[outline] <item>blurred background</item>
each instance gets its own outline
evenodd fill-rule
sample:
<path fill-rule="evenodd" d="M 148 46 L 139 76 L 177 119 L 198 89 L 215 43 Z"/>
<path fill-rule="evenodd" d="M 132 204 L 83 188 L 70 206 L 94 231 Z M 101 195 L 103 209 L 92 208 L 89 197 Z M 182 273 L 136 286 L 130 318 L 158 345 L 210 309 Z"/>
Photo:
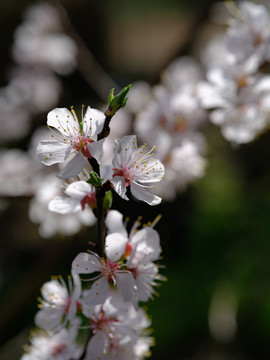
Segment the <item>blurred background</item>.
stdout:
<path fill-rule="evenodd" d="M 55 107 L 79 106 L 85 104 L 102 109 L 111 87 L 119 88 L 142 80 L 153 86 L 159 82 L 162 71 L 176 58 L 186 55 L 198 56 L 199 51 L 210 36 L 218 30 L 211 20 L 211 9 L 215 1 L 157 0 L 98 0 L 68 0 L 48 3 L 56 7 L 61 20 L 60 32 L 69 36 L 73 40 L 51 45 L 40 41 L 37 45 L 32 37 L 34 28 L 17 31 L 26 18 L 27 8 L 35 2 L 10 0 L 0 3 L 1 50 L 0 65 L 0 138 L 1 142 L 0 165 L 0 226 L 1 230 L 0 253 L 0 331 L 1 337 L 0 360 L 15 360 L 20 358 L 23 344 L 27 344 L 37 306 L 41 286 L 51 275 L 68 274 L 72 260 L 78 252 L 83 251 L 95 236 L 95 227 L 82 226 L 75 234 L 48 233 L 39 229 L 41 220 L 29 220 L 29 205 L 40 186 L 34 178 L 41 168 L 29 151 L 35 143 L 33 136 L 46 122 L 46 114 Z M 155 207 L 139 203 L 125 202 L 115 195 L 113 206 L 133 221 L 141 214 L 146 222 L 153 221 L 160 212 L 163 217 L 156 226 L 161 238 L 163 251 L 160 271 L 169 279 L 158 290 L 160 296 L 146 304 L 152 319 L 156 345 L 152 350 L 152 359 L 157 360 L 171 357 L 183 360 L 262 360 L 270 358 L 270 258 L 270 134 L 266 132 L 256 141 L 247 145 L 233 146 L 223 138 L 218 127 L 206 122 L 201 130 L 207 141 L 205 175 L 187 187 L 172 200 Z M 31 51 L 36 55 L 45 52 L 49 57 L 35 68 L 30 55 Z M 38 21 L 41 29 L 48 19 L 41 17 Z M 34 81 L 44 76 L 39 82 L 45 87 L 41 89 Z M 49 18 L 54 26 L 58 25 L 52 14 Z M 28 80 L 34 93 L 29 92 Z M 9 153 L 16 148 L 16 153 Z"/>

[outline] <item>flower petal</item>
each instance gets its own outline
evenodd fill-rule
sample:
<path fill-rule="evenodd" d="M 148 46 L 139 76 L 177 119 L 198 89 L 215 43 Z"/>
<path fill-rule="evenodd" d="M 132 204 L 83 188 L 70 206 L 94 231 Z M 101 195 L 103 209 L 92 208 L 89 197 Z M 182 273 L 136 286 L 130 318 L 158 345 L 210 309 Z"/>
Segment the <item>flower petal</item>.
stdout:
<path fill-rule="evenodd" d="M 87 346 L 86 359 L 97 360 L 103 360 L 108 359 L 107 353 L 109 348 L 110 341 L 108 332 L 104 330 L 99 330 L 101 331 L 96 332 L 91 338 Z"/>
<path fill-rule="evenodd" d="M 92 284 L 92 286 L 90 290 L 86 290 L 84 294 L 84 300 L 87 305 L 96 305 L 103 304 L 105 301 L 109 293 L 110 289 L 110 287 L 106 278 L 107 277 L 102 276 Z"/>
<path fill-rule="evenodd" d="M 82 153 L 77 153 L 66 165 L 63 170 L 59 173 L 58 173 L 57 177 L 61 179 L 67 179 L 69 178 L 74 177 L 79 174 L 82 170 L 85 164 L 85 158 L 80 154 Z"/>
<path fill-rule="evenodd" d="M 130 272 L 126 271 L 116 271 L 115 276 L 116 281 L 116 285 L 117 289 L 121 292 L 124 302 L 132 300 L 133 296 L 134 296 L 135 286 L 135 281 L 133 276 Z"/>
<path fill-rule="evenodd" d="M 53 164 L 62 162 L 67 159 L 69 155 L 71 150 L 70 146 L 62 142 L 60 142 L 56 140 L 41 140 L 37 148 L 37 155 L 39 159 L 43 164 L 48 165 L 48 166 Z"/>
<path fill-rule="evenodd" d="M 105 242 L 105 252 L 108 259 L 113 262 L 117 261 L 122 257 L 125 252 L 126 248 L 126 244 L 128 243 L 128 238 L 120 233 L 114 233 L 107 235 Z"/>
<path fill-rule="evenodd" d="M 158 205 L 161 201 L 162 199 L 159 197 L 149 192 L 149 189 L 136 183 L 132 182 L 131 181 L 130 187 L 131 193 L 136 199 L 141 200 L 149 204 L 150 205 Z"/>
<path fill-rule="evenodd" d="M 88 144 L 87 146 L 92 157 L 93 157 L 99 162 L 101 161 L 103 154 L 103 146 L 105 139 L 105 138 L 103 139 L 98 141 L 94 141 L 94 142 Z"/>
<path fill-rule="evenodd" d="M 59 281 L 55 280 L 50 280 L 52 281 L 45 282 L 42 287 L 41 290 L 42 297 L 43 297 L 45 301 L 52 302 L 56 304 L 65 304 L 66 301 L 68 297 L 68 293 L 66 287 L 62 286 Z"/>
<path fill-rule="evenodd" d="M 104 113 L 96 109 L 94 109 L 89 106 L 88 107 L 83 120 L 83 131 L 86 136 L 88 136 L 87 135 L 91 137 L 98 134 L 102 131 L 104 125 L 105 117 Z"/>
<path fill-rule="evenodd" d="M 35 317 L 35 324 L 39 327 L 46 330 L 55 328 L 56 327 L 60 324 L 62 317 L 64 313 L 64 308 L 55 307 L 57 308 L 49 307 L 47 307 L 49 308 L 44 308 L 38 311 Z"/>
<path fill-rule="evenodd" d="M 107 215 L 106 220 L 106 225 L 109 233 L 120 233 L 126 237 L 128 235 L 125 227 L 123 224 L 123 216 L 119 211 L 115 210 L 110 210 Z"/>
<path fill-rule="evenodd" d="M 151 262 L 159 259 L 160 254 L 161 250 L 160 243 L 160 239 L 159 235 L 157 231 L 150 227 L 146 227 L 136 232 L 132 238 L 131 242 L 132 246 L 136 247 L 135 250 L 135 256 L 137 262 L 144 263 Z"/>
<path fill-rule="evenodd" d="M 78 200 L 66 197 L 56 196 L 49 202 L 48 207 L 49 210 L 60 214 L 69 214 L 74 213 L 80 210 L 81 210 L 81 206 Z"/>
<path fill-rule="evenodd" d="M 72 183 L 67 187 L 67 188 L 65 192 L 67 195 L 80 201 L 91 192 L 95 192 L 94 188 L 89 184 L 85 181 L 77 181 Z"/>
<path fill-rule="evenodd" d="M 111 184 L 112 182 L 115 192 L 121 197 L 126 200 L 129 200 L 127 196 L 124 194 L 126 194 L 126 190 L 125 179 L 123 177 L 119 176 L 115 176 L 115 177 L 111 179 Z"/>
<path fill-rule="evenodd" d="M 63 135 L 67 136 L 70 132 L 70 128 L 72 128 L 75 132 L 79 133 L 80 131 L 78 122 L 75 119 L 72 114 L 68 109 L 64 108 L 57 108 L 51 111 L 50 111 L 47 117 L 47 123 L 48 125 L 53 127 L 60 131 Z"/>
<path fill-rule="evenodd" d="M 87 274 L 98 271 L 98 272 L 102 270 L 102 265 L 100 261 L 99 257 L 89 253 L 81 253 L 76 256 L 72 263 L 72 272 L 75 274 Z"/>

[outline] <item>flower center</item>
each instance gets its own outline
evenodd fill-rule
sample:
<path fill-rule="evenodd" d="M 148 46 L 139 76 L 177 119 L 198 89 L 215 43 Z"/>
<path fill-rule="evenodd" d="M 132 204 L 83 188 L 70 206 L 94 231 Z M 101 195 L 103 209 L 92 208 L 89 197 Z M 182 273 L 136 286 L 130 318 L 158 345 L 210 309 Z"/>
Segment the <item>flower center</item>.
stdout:
<path fill-rule="evenodd" d="M 64 352 L 67 347 L 67 345 L 62 343 L 58 343 L 60 344 L 56 344 L 51 354 L 53 357 L 56 356 L 60 355 L 60 354 Z"/>
<path fill-rule="evenodd" d="M 240 89 L 246 87 L 248 84 L 248 80 L 246 76 L 244 75 L 242 75 L 237 78 L 237 83 L 238 89 Z"/>
<path fill-rule="evenodd" d="M 183 116 L 179 115 L 175 117 L 175 121 L 174 128 L 175 131 L 182 132 L 186 131 L 188 127 L 186 119 Z"/>
<path fill-rule="evenodd" d="M 82 210 L 84 210 L 86 204 L 92 209 L 96 208 L 96 202 L 95 193 L 91 193 L 93 192 L 90 193 L 83 198 L 80 202 Z"/>
<path fill-rule="evenodd" d="M 101 275 L 106 277 L 109 283 L 113 284 L 115 283 L 114 276 L 114 272 L 119 269 L 119 264 L 116 262 L 111 262 L 107 259 L 104 259 L 103 262 L 103 271 L 102 269 Z"/>
<path fill-rule="evenodd" d="M 103 310 L 95 317 L 91 318 L 90 319 L 90 325 L 94 333 L 95 332 L 99 330 L 104 330 L 113 323 L 117 322 L 117 320 L 106 316 Z"/>
<path fill-rule="evenodd" d="M 130 180 L 132 180 L 132 176 L 131 178 L 130 174 L 127 169 L 120 169 L 114 168 L 113 171 L 115 171 L 113 175 L 113 177 L 118 176 L 124 177 L 125 179 L 125 185 L 126 187 L 130 185 Z"/>
<path fill-rule="evenodd" d="M 87 146 L 88 144 L 93 142 L 93 140 L 87 137 L 81 135 L 77 135 L 73 140 L 73 149 L 82 153 L 82 155 L 88 158 L 91 158 L 91 155 L 89 150 Z"/>

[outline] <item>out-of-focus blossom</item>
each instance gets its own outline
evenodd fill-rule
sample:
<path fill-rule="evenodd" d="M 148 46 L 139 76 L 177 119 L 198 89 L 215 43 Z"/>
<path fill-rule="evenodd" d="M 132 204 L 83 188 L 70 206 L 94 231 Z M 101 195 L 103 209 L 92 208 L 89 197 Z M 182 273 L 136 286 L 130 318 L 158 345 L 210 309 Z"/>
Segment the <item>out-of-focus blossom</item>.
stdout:
<path fill-rule="evenodd" d="M 23 97 L 24 101 L 24 106 L 29 110 L 29 114 L 33 114 L 37 113 L 44 112 L 53 107 L 57 102 L 59 98 L 61 87 L 59 81 L 56 76 L 52 73 L 47 71 L 41 70 L 37 70 L 34 68 L 16 68 L 12 73 L 12 77 L 10 81 L 9 86 L 16 91 Z"/>
<path fill-rule="evenodd" d="M 66 196 L 58 196 L 54 198 L 50 201 L 48 206 L 49 210 L 62 214 L 69 214 L 78 212 L 84 210 L 86 205 L 87 205 L 92 209 L 96 207 L 95 188 L 91 185 L 85 181 L 81 180 L 80 181 L 76 181 L 69 184 L 64 192 Z"/>
<path fill-rule="evenodd" d="M 24 22 L 16 29 L 15 35 L 15 39 L 13 47 L 13 55 L 16 62 L 22 65 L 33 66 L 50 69 L 61 74 L 66 74 L 72 71 L 76 63 L 76 54 L 77 50 L 74 41 L 68 36 L 61 32 L 62 30 L 62 26 L 60 17 L 56 9 L 48 3 L 40 3 L 40 4 L 30 6 L 25 14 Z"/>
<path fill-rule="evenodd" d="M 162 85 L 155 86 L 153 90 L 154 97 L 142 112 L 139 113 L 135 121 L 135 129 L 140 139 L 150 144 L 157 144 L 157 153 L 165 167 L 165 174 L 163 182 L 157 184 L 157 194 L 167 200 L 173 200 L 179 191 L 183 191 L 187 186 L 190 183 L 204 175 L 206 162 L 203 157 L 205 150 L 205 140 L 203 135 L 199 131 L 200 126 L 206 122 L 206 111 L 201 107 L 198 89 L 198 85 L 202 77 L 201 71 L 197 63 L 190 58 L 186 57 L 178 59 L 174 62 L 164 71 L 162 79 Z"/>
<path fill-rule="evenodd" d="M 21 360 L 60 360 L 75 360 L 79 358 L 83 351 L 83 347 L 79 344 L 76 343 L 77 330 L 78 324 L 76 327 L 74 321 L 68 330 L 65 328 L 55 334 L 42 331 L 39 331 L 35 333 L 30 337 L 31 345 L 25 347 L 26 352 L 21 358 Z"/>
<path fill-rule="evenodd" d="M 30 202 L 29 215 L 31 220 L 35 223 L 40 224 L 39 231 L 42 238 L 49 238 L 57 234 L 66 235 L 68 236 L 76 234 L 80 230 L 82 225 L 86 226 L 90 226 L 94 224 L 95 218 L 90 208 L 86 208 L 85 211 L 74 214 L 57 214 L 49 210 L 48 207 L 49 201 L 63 192 L 63 185 L 61 180 L 56 177 L 56 172 L 36 179 L 35 186 L 35 195 Z"/>
<path fill-rule="evenodd" d="M 190 94 L 196 91 L 196 87 L 198 83 L 203 78 L 202 70 L 199 63 L 191 57 L 187 56 L 184 56 L 176 59 L 167 66 L 163 71 L 161 75 L 162 86 L 163 85 L 173 94 L 183 91 Z"/>
<path fill-rule="evenodd" d="M 40 165 L 32 160 L 28 153 L 24 152 L 19 149 L 14 149 L 10 150 L 1 150 L 0 155 L 0 196 L 30 196 L 34 194 L 35 188 L 35 178 L 39 173 L 40 169 Z"/>
<path fill-rule="evenodd" d="M 243 1 L 239 2 L 237 18 L 232 19 L 230 26 L 226 34 L 226 44 L 232 58 L 237 63 L 242 63 L 248 61 L 254 63 L 254 66 L 258 66 L 265 61 L 270 61 L 270 17 L 268 11 L 264 6 L 247 1 Z"/>
<path fill-rule="evenodd" d="M 150 100 L 152 96 L 152 93 L 150 85 L 147 82 L 143 81 L 139 81 L 132 83 L 132 86 L 129 91 L 128 97 L 128 101 L 126 105 L 126 107 L 131 113 L 136 114 L 140 112 L 147 104 Z"/>
<path fill-rule="evenodd" d="M 267 127 L 269 123 L 270 76 L 264 75 L 258 73 L 254 75 L 250 74 L 246 69 L 239 66 L 226 65 L 216 65 L 209 68 L 207 75 L 208 83 L 201 83 L 200 88 L 200 93 L 203 107 L 213 110 L 210 115 L 210 120 L 214 123 L 220 125 L 224 136 L 228 140 L 237 143 L 246 143 L 251 141 Z"/>
<path fill-rule="evenodd" d="M 183 192 L 192 183 L 202 178 L 205 174 L 207 164 L 207 160 L 202 155 L 200 146 L 193 140 L 187 138 L 181 142 L 181 144 L 172 148 L 168 156 L 164 161 L 164 165 L 166 170 L 164 180 L 157 185 L 157 194 L 169 201 L 174 200 L 178 193 Z"/>

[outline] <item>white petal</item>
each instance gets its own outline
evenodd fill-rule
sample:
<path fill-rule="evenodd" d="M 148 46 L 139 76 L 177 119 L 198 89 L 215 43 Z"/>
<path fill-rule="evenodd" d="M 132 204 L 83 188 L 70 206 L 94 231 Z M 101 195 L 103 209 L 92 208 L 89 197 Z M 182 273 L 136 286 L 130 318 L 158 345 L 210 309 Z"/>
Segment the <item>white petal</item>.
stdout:
<path fill-rule="evenodd" d="M 66 197 L 55 196 L 50 202 L 49 201 L 48 208 L 49 210 L 60 214 L 69 214 L 74 213 L 80 210 L 81 210 L 81 206 L 78 200 Z"/>
<path fill-rule="evenodd" d="M 72 270 L 74 274 L 87 274 L 98 271 L 101 271 L 103 267 L 102 266 L 99 258 L 96 256 L 92 254 L 85 253 L 81 253 L 76 256 L 72 263 Z"/>
<path fill-rule="evenodd" d="M 125 179 L 123 177 L 119 176 L 116 176 L 110 180 L 113 185 L 115 192 L 117 192 L 119 196 L 126 200 L 129 200 L 127 196 L 124 194 L 126 194 L 126 190 Z"/>
<path fill-rule="evenodd" d="M 96 305 L 103 304 L 105 301 L 107 297 L 110 290 L 110 287 L 107 280 L 103 275 L 102 277 L 101 277 L 93 283 L 91 289 L 86 291 L 85 292 L 84 300 L 87 305 Z"/>
<path fill-rule="evenodd" d="M 113 262 L 118 260 L 122 257 L 125 252 L 126 248 L 126 245 L 128 241 L 128 238 L 124 236 L 120 233 L 113 233 L 108 235 L 107 236 L 105 242 L 105 252 L 108 259 Z"/>
<path fill-rule="evenodd" d="M 87 146 L 92 157 L 93 157 L 99 162 L 101 161 L 103 154 L 103 146 L 105 139 L 105 138 L 103 139 L 98 141 L 94 141 L 94 142 L 88 144 Z"/>
<path fill-rule="evenodd" d="M 88 135 L 91 136 L 99 134 L 102 130 L 104 125 L 105 117 L 104 113 L 96 109 L 90 108 L 88 105 L 88 107 L 83 120 L 83 131 L 86 136 Z"/>
<path fill-rule="evenodd" d="M 74 177 L 79 174 L 82 170 L 85 164 L 86 159 L 80 154 L 82 153 L 77 153 L 66 165 L 62 171 L 57 175 L 58 178 L 63 179 L 67 179 L 73 177 Z"/>
<path fill-rule="evenodd" d="M 68 109 L 64 108 L 57 108 L 51 111 L 50 111 L 47 117 L 47 123 L 48 125 L 53 127 L 60 131 L 63 135 L 67 136 L 70 132 L 71 127 L 74 131 L 74 126 L 76 129 L 75 131 L 79 134 L 80 131 L 78 122 L 75 120 L 72 114 Z"/>
<path fill-rule="evenodd" d="M 85 181 L 77 181 L 72 183 L 67 187 L 67 188 L 65 192 L 67 195 L 80 201 L 91 192 L 93 192 L 95 191 L 93 187 Z"/>
<path fill-rule="evenodd" d="M 113 170 L 111 165 L 100 165 L 100 177 L 105 181 L 112 178 L 113 174 Z"/>
<path fill-rule="evenodd" d="M 130 272 L 118 271 L 117 271 L 115 275 L 116 282 L 116 286 L 117 288 L 121 293 L 125 302 L 128 301 L 132 300 L 133 296 L 134 296 L 135 286 L 135 281 L 133 276 Z"/>
<path fill-rule="evenodd" d="M 131 240 L 132 246 L 136 246 L 135 252 L 135 258 L 141 262 L 151 262 L 156 260 L 159 258 L 161 250 L 160 243 L 160 239 L 159 235 L 157 231 L 150 227 L 146 227 L 142 229 L 135 233 Z M 137 259 L 139 255 L 140 259 Z M 138 255 L 136 254 L 139 253 Z"/>
<path fill-rule="evenodd" d="M 61 142 L 54 140 L 41 140 L 37 148 L 37 155 L 39 159 L 43 164 L 47 165 L 51 165 L 53 164 L 62 162 L 67 159 L 69 155 L 71 150 L 70 146 Z"/>
<path fill-rule="evenodd" d="M 115 210 L 110 210 L 107 215 L 106 220 L 106 225 L 109 233 L 113 233 L 115 232 L 120 233 L 126 237 L 128 235 L 125 227 L 123 224 L 123 216 L 119 211 Z"/>
<path fill-rule="evenodd" d="M 141 200 L 149 204 L 150 205 L 159 205 L 162 199 L 159 197 L 149 192 L 149 189 L 134 183 L 135 182 L 131 182 L 130 187 L 131 192 L 134 197 L 139 200 Z"/>
<path fill-rule="evenodd" d="M 163 164 L 157 159 L 150 156 L 146 156 L 143 161 L 146 165 L 147 163 L 147 171 L 145 170 L 141 172 L 140 171 L 134 180 L 139 182 L 142 183 L 146 183 L 157 182 L 161 181 L 164 176 L 165 172 L 165 169 Z"/>
<path fill-rule="evenodd" d="M 48 329 L 52 329 L 56 327 L 61 323 L 62 317 L 64 313 L 64 308 L 57 308 L 47 307 L 49 308 L 44 308 L 38 311 L 35 317 L 35 324 L 39 327 L 46 330 Z"/>
<path fill-rule="evenodd" d="M 130 160 L 134 154 L 135 149 L 136 151 L 137 146 L 137 142 L 136 135 L 127 135 L 129 136 L 124 136 L 120 141 L 120 148 L 118 144 L 118 153 L 120 149 L 121 160 L 122 158 L 122 164 L 127 164 Z"/>
<path fill-rule="evenodd" d="M 111 358 L 109 358 L 107 353 L 109 346 L 110 341 L 108 332 L 104 330 L 101 330 L 96 332 L 91 338 L 87 346 L 86 359 L 97 360 L 108 360 Z"/>
<path fill-rule="evenodd" d="M 41 290 L 42 297 L 43 297 L 45 301 L 52 302 L 56 304 L 65 304 L 68 297 L 68 293 L 66 287 L 62 286 L 57 280 L 50 280 L 52 281 L 45 282 L 42 287 Z"/>

